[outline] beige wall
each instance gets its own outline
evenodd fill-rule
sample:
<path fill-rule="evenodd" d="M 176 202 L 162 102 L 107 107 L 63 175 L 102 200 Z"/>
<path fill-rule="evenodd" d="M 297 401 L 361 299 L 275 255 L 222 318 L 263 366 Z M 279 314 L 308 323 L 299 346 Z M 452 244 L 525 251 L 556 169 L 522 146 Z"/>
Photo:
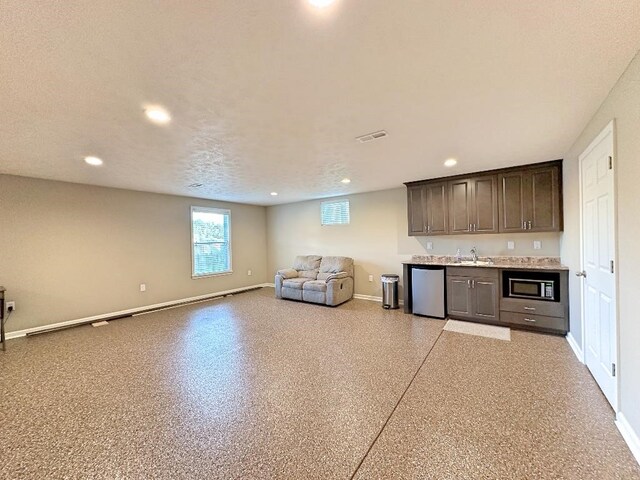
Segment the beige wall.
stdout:
<path fill-rule="evenodd" d="M 618 255 L 620 364 L 618 369 L 620 381 L 620 404 L 621 410 L 637 434 L 640 434 L 640 353 L 640 322 L 638 316 L 640 309 L 639 291 L 637 281 L 640 270 L 640 220 L 637 213 L 640 203 L 640 54 L 638 54 L 565 157 L 564 179 L 565 221 L 565 232 L 561 241 L 562 260 L 574 271 L 580 270 L 580 217 L 578 157 L 609 122 L 615 118 L 616 132 L 615 172 L 617 184 Z M 582 331 L 580 323 L 581 308 L 580 283 L 572 274 L 570 288 L 571 302 L 571 332 L 581 347 Z"/>
<path fill-rule="evenodd" d="M 380 274 L 385 273 L 402 273 L 401 262 L 409 259 L 414 254 L 455 254 L 457 247 L 467 256 L 473 245 L 477 246 L 481 255 L 546 255 L 559 256 L 559 234 L 537 234 L 527 233 L 503 235 L 463 235 L 432 237 L 409 237 L 407 233 L 407 217 L 406 188 L 402 188 L 346 196 L 350 201 L 351 221 L 350 225 L 320 226 L 320 200 L 267 207 L 268 261 L 268 275 L 273 275 L 277 269 L 290 266 L 297 254 L 343 255 L 353 257 L 356 265 L 355 291 L 359 294 L 381 296 Z M 533 240 L 541 240 L 543 250 L 533 250 Z M 516 250 L 507 250 L 507 240 L 513 240 L 516 244 Z M 426 241 L 433 242 L 433 250 L 426 250 Z M 374 275 L 374 282 L 368 282 L 368 275 Z"/>
<path fill-rule="evenodd" d="M 0 175 L 0 283 L 8 289 L 8 299 L 17 301 L 16 310 L 6 327 L 8 331 L 18 330 L 261 283 L 266 282 L 266 212 L 264 207 L 233 204 L 180 197 Z M 196 280 L 191 279 L 190 232 L 190 205 L 223 207 L 231 210 L 232 234 L 233 274 Z M 139 292 L 139 283 L 147 283 L 147 292 Z M 253 269 L 253 276 L 247 276 L 247 269 Z"/>

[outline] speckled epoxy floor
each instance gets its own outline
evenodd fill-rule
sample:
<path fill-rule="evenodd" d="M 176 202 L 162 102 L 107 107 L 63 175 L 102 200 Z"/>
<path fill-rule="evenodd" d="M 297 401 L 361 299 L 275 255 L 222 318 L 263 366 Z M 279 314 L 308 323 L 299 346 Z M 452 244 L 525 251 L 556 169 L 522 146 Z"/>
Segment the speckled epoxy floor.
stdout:
<path fill-rule="evenodd" d="M 512 343 L 442 331 L 443 322 L 382 310 L 377 303 L 355 300 L 335 309 L 274 299 L 271 288 L 114 322 L 102 328 L 84 327 L 9 342 L 7 352 L 0 354 L 0 478 L 340 478 L 455 478 L 640 478 L 640 472 L 613 423 L 613 414 L 584 367 L 577 362 L 563 338 L 514 332 Z"/>

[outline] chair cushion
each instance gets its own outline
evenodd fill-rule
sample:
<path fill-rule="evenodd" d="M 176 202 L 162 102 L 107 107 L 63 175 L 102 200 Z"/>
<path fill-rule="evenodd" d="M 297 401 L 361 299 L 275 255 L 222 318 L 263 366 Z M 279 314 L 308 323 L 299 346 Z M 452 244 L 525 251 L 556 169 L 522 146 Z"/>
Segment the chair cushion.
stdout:
<path fill-rule="evenodd" d="M 303 289 L 306 290 L 318 291 L 322 292 L 326 292 L 327 286 L 326 281 L 322 280 L 309 280 L 303 284 Z"/>
<path fill-rule="evenodd" d="M 346 272 L 348 276 L 353 277 L 353 259 L 349 257 L 335 256 L 326 256 L 322 258 L 319 268 L 319 273 L 317 277 L 320 280 L 325 280 L 333 274 L 340 272 Z"/>
<path fill-rule="evenodd" d="M 289 278 L 295 278 L 299 276 L 297 271 L 294 269 L 280 269 L 282 270 L 278 270 L 277 275 L 279 275 L 286 279 Z"/>
<path fill-rule="evenodd" d="M 297 289 L 302 289 L 304 283 L 311 281 L 307 278 L 301 277 L 295 277 L 297 278 L 285 279 L 283 282 L 283 287 Z"/>
<path fill-rule="evenodd" d="M 298 271 L 298 277 L 304 277 L 316 280 L 319 269 L 320 263 L 322 257 L 317 255 L 308 255 L 304 256 L 298 256 L 295 258 L 293 268 Z"/>
<path fill-rule="evenodd" d="M 317 255 L 304 255 L 302 256 L 296 256 L 294 262 L 293 269 L 300 271 L 319 270 L 320 264 L 322 257 Z"/>

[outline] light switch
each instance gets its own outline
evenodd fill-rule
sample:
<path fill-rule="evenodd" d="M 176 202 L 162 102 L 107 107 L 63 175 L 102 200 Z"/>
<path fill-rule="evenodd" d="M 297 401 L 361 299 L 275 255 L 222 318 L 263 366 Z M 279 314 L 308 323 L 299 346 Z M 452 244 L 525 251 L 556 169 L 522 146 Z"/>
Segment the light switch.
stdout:
<path fill-rule="evenodd" d="M 433 248 L 433 242 L 429 241 L 428 241 L 426 245 L 427 250 L 432 250 Z"/>
<path fill-rule="evenodd" d="M 541 248 L 541 242 L 539 241 L 534 241 L 533 244 L 533 248 L 536 250 L 540 250 Z"/>
<path fill-rule="evenodd" d="M 516 249 L 515 248 L 515 242 L 513 241 L 508 241 L 507 244 L 507 249 L 512 250 Z"/>
<path fill-rule="evenodd" d="M 373 282 L 373 275 L 369 275 L 368 278 L 369 282 Z"/>
<path fill-rule="evenodd" d="M 140 285 L 140 292 L 145 292 L 146 290 L 146 284 L 142 283 Z"/>

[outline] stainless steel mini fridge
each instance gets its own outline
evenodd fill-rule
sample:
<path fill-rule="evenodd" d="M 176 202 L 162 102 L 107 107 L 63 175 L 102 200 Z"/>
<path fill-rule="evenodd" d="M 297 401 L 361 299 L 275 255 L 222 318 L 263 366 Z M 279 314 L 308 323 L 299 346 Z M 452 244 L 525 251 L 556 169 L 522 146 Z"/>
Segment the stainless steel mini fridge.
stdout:
<path fill-rule="evenodd" d="M 445 319 L 445 271 L 444 267 L 435 266 L 437 267 L 412 267 L 412 313 L 414 314 Z"/>

